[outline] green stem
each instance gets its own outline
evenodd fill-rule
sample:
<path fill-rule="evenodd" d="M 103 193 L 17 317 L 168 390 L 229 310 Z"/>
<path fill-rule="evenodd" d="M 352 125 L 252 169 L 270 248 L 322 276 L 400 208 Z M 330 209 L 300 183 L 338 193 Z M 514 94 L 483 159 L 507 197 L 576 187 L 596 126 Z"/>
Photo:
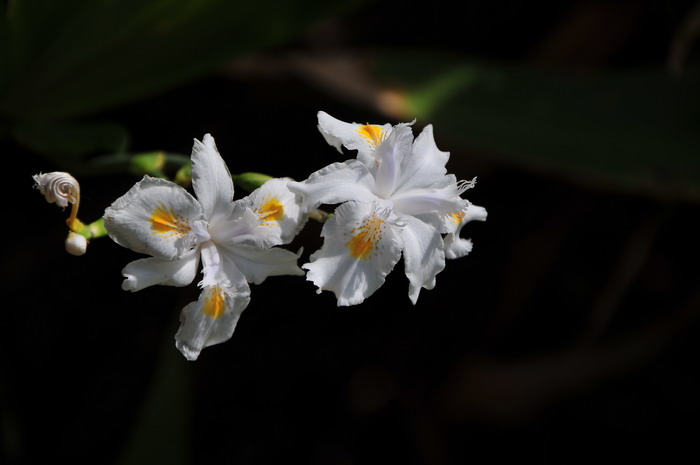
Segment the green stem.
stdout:
<path fill-rule="evenodd" d="M 101 218 L 87 225 L 84 225 L 82 229 L 76 232 L 81 235 L 85 237 L 89 240 L 107 236 L 108 234 L 106 229 L 104 225 L 104 220 L 105 219 Z"/>

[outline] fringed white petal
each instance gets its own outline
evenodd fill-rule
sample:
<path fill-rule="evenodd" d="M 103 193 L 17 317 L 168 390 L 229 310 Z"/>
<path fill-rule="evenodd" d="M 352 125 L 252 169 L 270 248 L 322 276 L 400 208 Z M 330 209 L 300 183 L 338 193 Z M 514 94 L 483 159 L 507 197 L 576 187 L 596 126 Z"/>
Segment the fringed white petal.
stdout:
<path fill-rule="evenodd" d="M 202 291 L 198 300 L 187 305 L 182 311 L 180 317 L 181 325 L 175 336 L 176 348 L 189 360 L 197 360 L 202 350 L 206 347 L 224 342 L 231 338 L 241 314 L 245 309 L 250 301 L 250 291 L 246 283 L 242 286 L 227 288 L 220 286 L 205 287 Z"/>
<path fill-rule="evenodd" d="M 180 186 L 165 180 L 145 176 L 126 193 L 105 210 L 104 219 L 106 228 L 111 238 L 117 243 L 134 251 L 165 259 L 173 259 L 181 257 L 195 245 L 196 237 L 192 231 L 193 222 L 203 219 L 200 203 Z"/>
<path fill-rule="evenodd" d="M 369 124 L 347 123 L 339 120 L 322 111 L 318 112 L 318 128 L 321 133 L 328 144 L 334 147 L 342 154 L 342 146 L 349 150 L 358 150 L 357 158 L 364 163 L 374 159 L 373 151 L 381 144 L 391 132 L 392 128 L 390 124 L 379 125 L 375 124 Z"/>
<path fill-rule="evenodd" d="M 335 213 L 324 225 L 322 232 L 324 240 L 323 247 L 311 255 L 311 261 L 302 267 L 308 270 L 307 279 L 318 287 L 318 293 L 326 289 L 335 293 L 339 307 L 359 304 L 379 289 L 400 258 L 401 244 L 397 226 L 392 218 L 391 212 L 385 209 L 377 209 L 374 203 L 347 202 L 336 209 Z"/>

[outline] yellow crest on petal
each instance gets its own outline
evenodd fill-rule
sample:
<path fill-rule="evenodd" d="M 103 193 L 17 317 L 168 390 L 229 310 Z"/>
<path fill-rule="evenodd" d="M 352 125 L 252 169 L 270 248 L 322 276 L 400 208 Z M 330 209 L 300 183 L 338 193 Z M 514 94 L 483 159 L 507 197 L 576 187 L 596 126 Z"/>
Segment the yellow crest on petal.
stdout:
<path fill-rule="evenodd" d="M 220 287 L 216 286 L 211 289 L 205 299 L 202 311 L 208 316 L 212 318 L 219 318 L 225 313 L 226 307 L 226 296 L 224 292 Z"/>
<path fill-rule="evenodd" d="M 283 203 L 279 201 L 278 197 L 272 197 L 265 202 L 257 211 L 258 216 L 261 220 L 266 221 L 279 221 L 283 219 L 285 215 L 285 211 Z"/>
<path fill-rule="evenodd" d="M 189 233 L 191 229 L 188 221 L 175 213 L 170 209 L 161 204 L 153 212 L 150 217 L 151 227 L 153 234 L 174 235 L 181 237 Z"/>
<path fill-rule="evenodd" d="M 381 240 L 383 232 L 383 228 L 385 221 L 373 213 L 370 217 L 366 218 L 360 226 L 352 229 L 353 237 L 344 245 L 348 246 L 350 255 L 354 258 L 366 260 L 372 257 L 372 253 L 375 249 L 377 243 Z"/>
<path fill-rule="evenodd" d="M 461 223 L 466 215 L 466 211 L 462 211 L 458 212 L 454 212 L 449 215 L 451 215 L 451 219 L 454 223 L 459 224 Z"/>
<path fill-rule="evenodd" d="M 386 131 L 382 126 L 366 124 L 359 127 L 357 131 L 362 137 L 369 141 L 370 144 L 375 147 L 382 143 L 386 136 Z"/>

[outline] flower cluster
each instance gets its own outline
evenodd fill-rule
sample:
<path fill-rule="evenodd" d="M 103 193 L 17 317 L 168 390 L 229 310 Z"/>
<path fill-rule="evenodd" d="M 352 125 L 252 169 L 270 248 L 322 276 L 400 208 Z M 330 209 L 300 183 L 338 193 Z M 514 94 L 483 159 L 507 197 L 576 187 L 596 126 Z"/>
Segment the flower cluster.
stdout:
<path fill-rule="evenodd" d="M 302 196 L 302 209 L 311 209 L 323 204 L 341 204 L 323 227 L 324 244 L 303 267 L 308 271 L 308 279 L 316 284 L 319 292 L 329 290 L 335 293 L 339 305 L 357 305 L 377 290 L 402 256 L 409 283 L 409 299 L 416 304 L 421 288 L 432 289 L 435 285 L 436 275 L 445 268 L 445 258 L 464 257 L 471 249 L 471 242 L 457 237 L 462 226 L 470 220 L 487 218 L 485 209 L 473 205 L 459 196 L 475 184 L 475 179 L 469 182 L 459 181 L 445 170 L 450 153 L 439 151 L 433 139 L 432 126 L 428 125 L 414 141 L 410 123 L 397 126 L 344 123 L 321 111 L 318 116 L 319 129 L 328 143 L 341 151 L 341 146 L 358 152 L 356 159 L 330 165 L 312 174 L 304 182 L 290 182 L 289 188 Z"/>
<path fill-rule="evenodd" d="M 346 123 L 319 112 L 319 130 L 330 145 L 356 151 L 358 157 L 320 169 L 301 182 L 285 179 L 270 179 L 246 197 L 234 201 L 234 184 L 210 134 L 195 142 L 192 153 L 192 183 L 195 197 L 178 185 L 162 179 L 146 176 L 105 210 L 104 221 L 109 236 L 120 245 L 150 256 L 129 263 L 123 270 L 123 289 L 137 291 L 153 285 L 187 286 L 194 280 L 202 263 L 201 297 L 183 308 L 180 327 L 175 337 L 177 347 L 188 360 L 196 360 L 203 348 L 230 339 L 241 314 L 251 300 L 249 283 L 258 284 L 273 275 L 305 275 L 321 290 L 334 291 L 339 305 L 357 305 L 376 291 L 402 256 L 409 283 L 409 299 L 415 304 L 422 288 L 434 288 L 437 274 L 445 268 L 445 260 L 464 256 L 471 251 L 471 241 L 458 237 L 463 225 L 472 220 L 486 220 L 486 211 L 460 197 L 475 181 L 460 181 L 445 172 L 449 154 L 436 149 L 431 126 L 427 126 L 414 140 L 410 123 L 395 126 Z M 322 227 L 323 244 L 301 268 L 296 264 L 300 255 L 280 247 L 289 244 L 319 206 L 340 204 Z"/>

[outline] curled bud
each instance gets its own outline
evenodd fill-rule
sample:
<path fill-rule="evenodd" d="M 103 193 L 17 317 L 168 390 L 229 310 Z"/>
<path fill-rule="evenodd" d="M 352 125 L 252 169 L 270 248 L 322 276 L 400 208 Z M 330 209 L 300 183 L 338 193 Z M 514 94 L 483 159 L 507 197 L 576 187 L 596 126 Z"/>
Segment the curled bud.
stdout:
<path fill-rule="evenodd" d="M 70 231 L 65 241 L 65 248 L 68 253 L 76 256 L 80 256 L 86 253 L 87 245 L 88 241 L 83 235 Z"/>
<path fill-rule="evenodd" d="M 65 207 L 69 204 L 75 204 L 79 202 L 80 196 L 80 189 L 77 180 L 72 176 L 65 172 L 50 172 L 50 173 L 34 175 L 35 186 L 45 197 L 48 203 L 55 203 L 61 207 Z"/>

